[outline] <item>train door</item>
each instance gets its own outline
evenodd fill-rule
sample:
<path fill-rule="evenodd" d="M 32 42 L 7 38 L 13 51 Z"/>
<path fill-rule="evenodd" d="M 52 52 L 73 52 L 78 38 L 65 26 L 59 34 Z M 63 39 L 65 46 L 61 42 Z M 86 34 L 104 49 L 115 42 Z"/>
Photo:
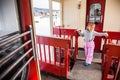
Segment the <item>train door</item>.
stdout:
<path fill-rule="evenodd" d="M 86 27 L 89 21 L 90 22 L 94 22 L 96 24 L 95 31 L 102 32 L 103 30 L 104 17 L 105 5 L 105 1 L 107 0 L 87 0 L 87 4 L 85 5 L 87 5 L 86 14 Z M 101 42 L 101 38 L 100 37 L 96 37 L 94 41 L 95 41 L 95 49 L 96 51 L 100 51 Z"/>

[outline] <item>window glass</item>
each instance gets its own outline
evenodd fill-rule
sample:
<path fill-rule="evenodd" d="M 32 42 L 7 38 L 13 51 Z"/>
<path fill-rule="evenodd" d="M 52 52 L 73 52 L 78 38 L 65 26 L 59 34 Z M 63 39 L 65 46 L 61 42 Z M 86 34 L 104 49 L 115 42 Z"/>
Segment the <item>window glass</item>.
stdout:
<path fill-rule="evenodd" d="M 60 11 L 60 2 L 54 1 L 52 1 L 52 6 L 53 10 L 52 8 L 53 12 L 53 27 L 58 26 L 60 26 L 61 22 L 60 16 L 61 18 L 60 14 L 61 16 Z"/>
<path fill-rule="evenodd" d="M 36 33 L 37 35 L 50 36 L 50 18 L 49 5 L 49 0 L 33 0 L 34 17 L 35 23 Z"/>
<path fill-rule="evenodd" d="M 89 22 L 93 22 L 100 23 L 101 21 L 101 4 L 97 3 L 93 3 L 95 4 L 91 4 L 90 9 L 89 18 Z"/>
<path fill-rule="evenodd" d="M 21 30 L 19 28 L 19 26 L 18 11 L 17 10 L 16 1 L 14 0 L 0 0 L 0 36 L 3 36 L 13 32 Z"/>

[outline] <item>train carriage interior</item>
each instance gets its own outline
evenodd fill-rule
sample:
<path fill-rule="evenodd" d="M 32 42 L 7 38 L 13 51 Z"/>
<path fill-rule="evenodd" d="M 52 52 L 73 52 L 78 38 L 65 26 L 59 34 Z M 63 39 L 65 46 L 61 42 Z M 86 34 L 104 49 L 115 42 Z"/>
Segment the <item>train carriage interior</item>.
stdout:
<path fill-rule="evenodd" d="M 119 22 L 120 16 L 120 0 L 0 0 L 0 80 L 120 80 L 120 20 Z M 90 32 L 88 26 L 91 22 L 94 26 L 94 30 L 99 33 L 100 36 L 95 36 L 98 33 L 90 33 L 92 34 L 87 36 L 88 42 L 84 36 Z M 87 48 L 91 49 L 91 44 L 94 45 L 93 52 L 88 51 L 88 55 L 86 50 Z M 89 31 L 86 34 L 85 31 Z M 83 36 L 81 36 L 82 34 L 83 32 Z M 90 39 L 88 37 L 91 36 Z"/>

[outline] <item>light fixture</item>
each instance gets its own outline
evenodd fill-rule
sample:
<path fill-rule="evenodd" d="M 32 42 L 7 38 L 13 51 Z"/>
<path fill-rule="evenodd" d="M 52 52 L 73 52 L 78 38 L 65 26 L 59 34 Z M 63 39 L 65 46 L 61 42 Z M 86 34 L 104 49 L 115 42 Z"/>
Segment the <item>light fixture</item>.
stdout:
<path fill-rule="evenodd" d="M 78 9 L 82 8 L 81 7 L 81 1 L 83 0 L 78 0 Z"/>

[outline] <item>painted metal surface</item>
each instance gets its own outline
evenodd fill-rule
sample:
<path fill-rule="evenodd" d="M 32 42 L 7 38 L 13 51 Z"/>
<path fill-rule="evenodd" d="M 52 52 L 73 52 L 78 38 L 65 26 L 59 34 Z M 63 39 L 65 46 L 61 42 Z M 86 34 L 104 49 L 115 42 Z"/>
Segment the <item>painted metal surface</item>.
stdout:
<path fill-rule="evenodd" d="M 118 80 L 117 77 L 118 76 L 119 78 L 118 73 L 120 69 L 120 53 L 119 55 L 120 51 L 120 45 L 112 44 L 106 44 L 106 48 L 105 55 L 106 55 L 104 67 L 103 72 L 102 80 Z"/>
<path fill-rule="evenodd" d="M 31 16 L 32 18 L 31 14 L 30 5 L 30 0 L 19 0 L 20 7 L 19 5 L 20 9 L 20 17 L 21 21 L 22 29 L 23 32 L 27 30 L 28 30 L 28 28 L 29 26 L 27 25 L 32 25 L 32 21 Z M 31 61 L 29 65 L 29 70 L 27 78 L 27 80 L 39 80 L 38 74 L 36 73 L 38 73 L 36 65 L 36 63 L 33 59 L 32 63 Z M 25 41 L 28 40 L 28 36 L 25 36 L 24 39 Z M 30 45 L 29 45 L 25 47 L 27 48 L 25 49 L 29 49 Z"/>
<path fill-rule="evenodd" d="M 114 80 L 112 79 L 116 80 L 117 78 L 119 68 L 117 67 L 120 67 L 120 61 L 118 57 L 120 56 L 118 49 L 120 49 L 120 48 L 117 48 L 118 45 L 119 47 L 120 43 L 120 32 L 108 31 L 104 31 L 107 32 L 109 36 L 107 37 L 102 37 L 103 41 L 104 41 L 102 55 L 102 67 L 104 67 L 103 74 L 102 80 L 103 79 L 104 80 L 109 79 Z M 109 74 L 108 71 L 112 71 L 112 75 Z M 114 69 L 115 70 L 110 69 L 113 67 Z M 110 66 L 111 63 L 111 68 L 109 68 Z M 115 65 L 116 67 L 115 69 L 114 67 Z M 114 66 L 112 66 L 113 64 Z M 114 75 L 113 73 L 114 71 Z"/>
<path fill-rule="evenodd" d="M 120 32 L 106 31 L 104 31 L 108 33 L 108 37 L 102 37 L 102 39 L 104 42 L 103 43 L 103 47 L 102 52 L 103 50 L 102 57 L 102 65 L 104 65 L 104 56 L 105 58 L 104 54 L 105 56 L 106 44 L 120 44 Z M 113 35 L 114 35 L 114 36 L 113 37 Z"/>
<path fill-rule="evenodd" d="M 53 30 L 53 35 L 56 37 L 58 37 L 71 40 L 70 49 L 72 55 L 74 55 L 74 61 L 77 57 L 78 55 L 78 36 L 79 36 L 76 30 L 76 29 L 67 28 L 60 26 L 56 26 L 58 27 L 54 27 Z"/>
<path fill-rule="evenodd" d="M 38 47 L 39 51 L 38 49 L 40 60 L 39 58 L 40 66 L 41 70 L 46 72 L 51 73 L 55 75 L 65 77 L 67 78 L 69 67 L 69 58 L 68 60 L 69 56 L 69 48 L 70 40 L 66 39 L 63 39 L 52 37 L 36 36 L 37 44 L 38 45 L 39 45 Z M 60 58 L 59 59 L 61 59 L 61 57 L 63 57 L 63 63 L 62 61 L 61 63 L 61 60 L 58 61 L 56 58 L 56 56 L 58 53 Z M 64 56 L 62 56 L 61 50 L 62 51 L 63 49 L 63 52 Z M 57 51 L 59 49 L 60 51 Z M 57 50 L 56 49 L 57 47 Z"/>

